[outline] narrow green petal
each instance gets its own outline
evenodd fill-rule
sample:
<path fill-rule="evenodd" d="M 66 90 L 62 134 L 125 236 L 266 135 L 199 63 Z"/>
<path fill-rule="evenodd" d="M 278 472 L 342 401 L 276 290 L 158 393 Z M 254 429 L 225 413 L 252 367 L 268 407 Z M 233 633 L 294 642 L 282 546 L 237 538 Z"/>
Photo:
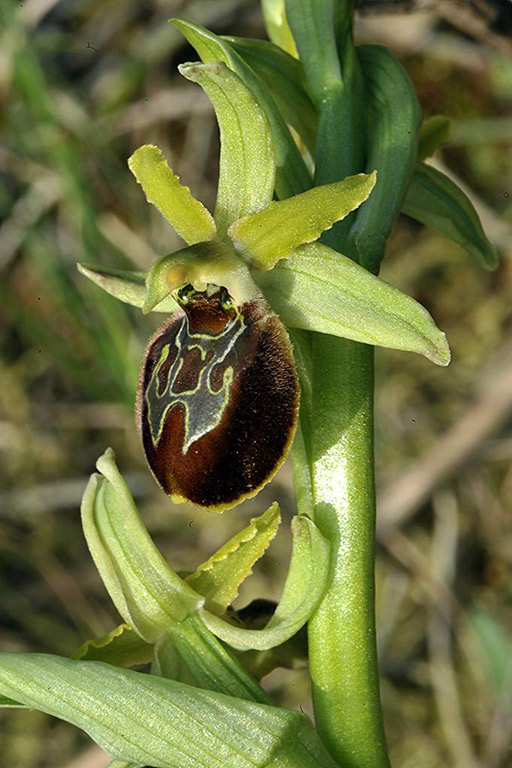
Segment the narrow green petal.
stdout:
<path fill-rule="evenodd" d="M 272 133 L 276 164 L 275 192 L 278 198 L 283 199 L 303 191 L 312 186 L 311 176 L 296 144 L 280 113 L 276 103 L 270 91 L 254 71 L 244 61 L 227 41 L 195 23 L 182 19 L 172 19 L 171 22 L 177 27 L 196 50 L 204 62 L 223 62 L 240 77 L 266 114 Z"/>
<path fill-rule="evenodd" d="M 74 652 L 72 658 L 79 660 L 87 660 L 102 661 L 119 667 L 128 667 L 151 662 L 154 654 L 153 646 L 147 643 L 127 624 L 121 624 L 102 637 L 92 639 L 87 641 Z"/>
<path fill-rule="evenodd" d="M 281 644 L 294 635 L 310 618 L 323 594 L 327 583 L 329 560 L 329 544 L 312 521 L 305 517 L 297 517 L 292 521 L 293 545 L 291 563 L 281 599 L 275 613 L 265 628 L 257 630 L 246 629 L 230 624 L 225 620 L 205 610 L 200 612 L 206 626 L 220 639 L 239 650 L 265 650 Z"/>
<path fill-rule="evenodd" d="M 420 128 L 418 144 L 418 159 L 421 161 L 433 155 L 440 145 L 449 142 L 451 130 L 451 120 L 441 115 L 436 115 L 424 120 Z"/>
<path fill-rule="evenodd" d="M 316 187 L 288 199 L 271 203 L 262 211 L 235 221 L 228 230 L 228 234 L 236 247 L 250 264 L 258 270 L 265 271 L 271 269 L 280 259 L 287 258 L 299 245 L 312 242 L 337 221 L 341 220 L 368 198 L 375 184 L 376 176 L 375 172 L 368 175 L 360 174 L 346 178 L 342 181 Z"/>
<path fill-rule="evenodd" d="M 186 581 L 200 594 L 205 598 L 205 607 L 213 613 L 222 614 L 237 596 L 240 584 L 249 576 L 256 561 L 261 558 L 277 531 L 281 520 L 278 503 L 274 503 L 266 512 L 250 521 L 249 525 L 228 541 L 192 574 L 186 577 Z"/>
<path fill-rule="evenodd" d="M 173 571 L 155 546 L 142 522 L 130 492 L 116 465 L 113 451 L 109 448 L 97 462 L 97 466 L 102 475 L 92 474 L 82 502 L 82 524 L 89 549 L 110 596 L 124 620 L 131 625 L 145 641 L 154 642 L 175 621 L 180 621 L 200 607 L 205 601 Z"/>
<path fill-rule="evenodd" d="M 441 365 L 447 365 L 451 357 L 445 336 L 437 327 L 427 310 L 413 299 L 369 272 L 348 258 L 317 242 L 297 249 L 288 260 L 280 262 L 272 271 L 257 277 L 257 281 L 271 305 L 286 325 L 347 338 L 369 344 L 416 352 Z"/>
<path fill-rule="evenodd" d="M 77 263 L 78 271 L 109 294 L 123 302 L 139 308 L 144 306 L 146 295 L 146 274 L 142 272 L 126 271 L 107 268 L 100 266 L 95 266 Z M 179 307 L 170 294 L 166 296 L 160 303 L 153 307 L 152 311 L 172 314 L 178 311 Z"/>
<path fill-rule="evenodd" d="M 157 768 L 301 768 L 335 768 L 335 764 L 325 751 L 309 719 L 303 714 L 202 690 L 182 683 L 115 667 L 99 662 L 83 662 L 50 655 L 2 652 L 0 656 L 0 694 L 64 720 L 84 730 L 110 755 L 120 761 Z"/>
<path fill-rule="evenodd" d="M 221 146 L 218 192 L 214 217 L 220 237 L 224 237 L 231 222 L 240 217 L 258 211 L 272 200 L 275 181 L 275 160 L 271 133 L 266 115 L 251 92 L 236 73 L 232 71 L 221 61 L 205 64 L 184 64 L 179 66 L 180 73 L 187 79 L 197 83 L 204 89 L 214 106 L 220 130 Z"/>
<path fill-rule="evenodd" d="M 128 165 L 138 182 L 142 187 L 148 202 L 154 204 L 182 238 L 190 245 L 199 242 L 212 239 L 216 234 L 215 222 L 207 209 L 197 200 L 192 195 L 188 187 L 182 185 L 177 177 L 169 167 L 160 149 L 152 145 L 143 145 L 128 159 Z"/>
<path fill-rule="evenodd" d="M 487 239 L 474 206 L 464 192 L 448 177 L 434 168 L 423 163 L 418 163 L 402 205 L 402 212 L 445 235 L 460 245 L 485 269 L 492 270 L 498 266 L 498 256 L 492 243 Z"/>

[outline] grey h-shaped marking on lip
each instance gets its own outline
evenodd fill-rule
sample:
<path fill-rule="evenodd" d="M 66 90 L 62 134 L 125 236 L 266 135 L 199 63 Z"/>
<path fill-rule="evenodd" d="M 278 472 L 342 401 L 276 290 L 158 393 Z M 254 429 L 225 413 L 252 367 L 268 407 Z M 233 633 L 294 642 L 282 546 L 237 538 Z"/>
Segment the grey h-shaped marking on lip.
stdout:
<path fill-rule="evenodd" d="M 174 342 L 177 354 L 169 369 L 164 390 L 159 393 L 159 372 L 171 353 L 171 345 L 167 344 L 163 347 L 158 362 L 155 367 L 145 394 L 148 411 L 148 419 L 153 445 L 157 446 L 160 440 L 167 415 L 172 408 L 181 404 L 184 409 L 184 441 L 181 452 L 185 454 L 194 442 L 215 428 L 219 423 L 229 400 L 230 387 L 233 380 L 233 368 L 229 365 L 223 373 L 222 386 L 217 390 L 213 389 L 211 379 L 213 368 L 223 362 L 247 327 L 241 315 L 237 314 L 219 334 L 190 333 L 188 315 L 184 316 Z M 203 365 L 198 371 L 197 383 L 193 389 L 176 393 L 173 389 L 184 361 L 184 353 L 198 348 Z M 209 351 L 214 351 L 211 359 L 205 363 Z"/>

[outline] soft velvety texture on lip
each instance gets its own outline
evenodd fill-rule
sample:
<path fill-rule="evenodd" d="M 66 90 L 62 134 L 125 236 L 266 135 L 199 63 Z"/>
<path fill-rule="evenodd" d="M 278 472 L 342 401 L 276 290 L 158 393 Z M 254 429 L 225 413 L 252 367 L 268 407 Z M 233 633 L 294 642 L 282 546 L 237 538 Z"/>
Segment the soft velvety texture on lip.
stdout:
<path fill-rule="evenodd" d="M 145 453 L 152 472 L 163 489 L 176 501 L 187 501 L 219 511 L 233 506 L 243 499 L 254 495 L 275 473 L 283 461 L 294 434 L 297 421 L 299 389 L 291 345 L 283 325 L 262 298 L 243 305 L 238 312 L 221 309 L 217 294 L 207 298 L 204 292 L 165 324 L 150 341 L 142 368 L 137 405 L 138 417 Z M 201 419 L 208 407 L 213 408 L 212 427 L 187 445 L 187 436 L 194 427 L 193 421 L 196 410 L 192 398 L 200 398 Z M 237 322 L 239 327 L 233 345 L 222 361 L 212 367 L 212 363 L 222 344 L 223 332 Z M 169 384 L 169 370 L 178 357 L 179 363 L 173 384 Z M 150 408 L 158 407 L 158 428 L 150 417 Z M 197 388 L 201 372 L 207 365 L 210 369 L 203 373 L 203 388 Z M 165 411 L 166 396 L 176 401 Z M 218 396 L 223 386 L 227 397 Z M 209 388 L 205 384 L 205 376 L 209 376 Z M 197 344 L 203 345 L 200 354 Z"/>

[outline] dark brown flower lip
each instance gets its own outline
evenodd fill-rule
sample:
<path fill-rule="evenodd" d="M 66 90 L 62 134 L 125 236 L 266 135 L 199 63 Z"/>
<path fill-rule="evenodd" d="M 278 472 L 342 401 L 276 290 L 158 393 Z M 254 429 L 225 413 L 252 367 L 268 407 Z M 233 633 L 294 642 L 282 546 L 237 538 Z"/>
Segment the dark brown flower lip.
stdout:
<path fill-rule="evenodd" d="M 187 501 L 217 511 L 223 511 L 256 494 L 275 474 L 283 462 L 292 440 L 297 424 L 299 389 L 291 345 L 283 325 L 262 297 L 245 303 L 239 308 L 223 305 L 221 292 L 195 292 L 183 302 L 183 309 L 164 324 L 149 342 L 142 368 L 137 401 L 137 418 L 148 463 L 158 483 L 176 501 Z"/>

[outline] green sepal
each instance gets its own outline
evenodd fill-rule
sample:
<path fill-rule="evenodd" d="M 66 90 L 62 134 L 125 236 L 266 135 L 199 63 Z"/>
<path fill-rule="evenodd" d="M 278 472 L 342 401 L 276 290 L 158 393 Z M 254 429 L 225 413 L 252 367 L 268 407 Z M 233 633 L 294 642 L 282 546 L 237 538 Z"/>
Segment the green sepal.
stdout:
<path fill-rule="evenodd" d="M 228 230 L 229 236 L 237 249 L 252 266 L 261 271 L 272 269 L 279 260 L 288 257 L 300 245 L 313 242 L 336 222 L 341 220 L 368 198 L 375 184 L 376 176 L 375 172 L 368 175 L 360 174 L 348 177 L 341 181 L 313 188 L 288 199 L 271 203 L 263 210 L 234 222 Z"/>
<path fill-rule="evenodd" d="M 438 365 L 447 365 L 451 359 L 446 337 L 437 327 L 427 310 L 415 300 L 364 269 L 348 258 L 318 243 L 299 247 L 288 260 L 279 262 L 273 270 L 257 277 L 257 281 L 270 304 L 287 326 L 338 336 L 369 344 L 419 353 Z"/>
<path fill-rule="evenodd" d="M 285 121 L 294 128 L 312 155 L 315 151 L 318 119 L 316 111 L 304 85 L 304 77 L 301 63 L 295 58 L 274 44 L 264 40 L 233 37 L 223 37 L 264 82 L 270 90 Z"/>
<path fill-rule="evenodd" d="M 189 188 L 181 184 L 178 178 L 169 167 L 160 149 L 153 145 L 144 145 L 135 151 L 127 162 L 138 183 L 142 186 L 147 201 L 154 204 L 181 237 L 190 245 L 214 238 L 216 234 L 215 222 L 207 209 L 196 199 L 192 195 Z"/>
<path fill-rule="evenodd" d="M 492 270 L 496 268 L 499 260 L 493 244 L 487 239 L 474 206 L 462 190 L 447 176 L 427 164 L 418 163 L 402 205 L 402 212 L 429 227 L 447 236 L 463 248 L 485 269 Z"/>
<path fill-rule="evenodd" d="M 97 461 L 97 467 L 101 475 L 92 474 L 82 501 L 82 523 L 84 532 L 92 557 L 112 600 L 123 618 L 146 642 L 153 643 L 166 631 L 172 622 L 181 621 L 202 606 L 204 600 L 172 570 L 154 544 L 141 520 L 131 494 L 115 463 L 115 456 L 111 448 Z"/>
<path fill-rule="evenodd" d="M 99 662 L 83 662 L 50 655 L 1 652 L 0 657 L 0 694 L 64 720 L 84 730 L 113 758 L 137 765 L 149 765 L 155 768 L 278 768 L 335 768 L 335 764 L 325 751 L 309 719 L 303 714 L 206 691 L 174 681 L 129 670 L 124 670 Z"/>
<path fill-rule="evenodd" d="M 436 115 L 424 120 L 419 131 L 418 148 L 418 160 L 422 161 L 432 156 L 439 146 L 449 142 L 451 131 L 451 120 L 442 115 Z"/>
<path fill-rule="evenodd" d="M 275 162 L 272 138 L 266 114 L 240 77 L 221 61 L 204 64 L 182 64 L 177 68 L 184 77 L 199 84 L 207 94 L 214 107 L 219 125 L 221 145 L 217 200 L 214 216 L 220 238 L 224 238 L 231 222 L 241 217 L 258 211 L 272 200 L 275 182 Z"/>
<path fill-rule="evenodd" d="M 265 650 L 281 644 L 288 640 L 301 629 L 313 613 L 324 592 L 327 583 L 329 563 L 329 544 L 312 521 L 305 517 L 295 517 L 292 522 L 293 547 L 290 565 L 282 596 L 275 613 L 266 626 L 261 629 L 246 629 L 229 623 L 224 619 L 202 609 L 200 613 L 206 626 L 220 639 L 237 650 Z"/>
<path fill-rule="evenodd" d="M 182 660 L 200 688 L 215 691 L 247 700 L 267 704 L 273 703 L 271 698 L 242 664 L 204 625 L 198 616 L 194 615 L 175 625 L 170 631 L 168 636 L 161 638 L 156 647 L 156 654 L 161 659 L 166 653 L 165 645 L 171 643 L 173 648 L 178 652 Z"/>
<path fill-rule="evenodd" d="M 121 667 L 129 667 L 149 663 L 153 660 L 154 652 L 154 646 L 147 643 L 127 624 L 121 624 L 102 637 L 91 639 L 82 644 L 72 655 L 73 659 L 88 661 L 100 661 Z"/>
<path fill-rule="evenodd" d="M 299 150 L 285 123 L 273 98 L 267 87 L 237 53 L 229 43 L 203 27 L 187 20 L 179 19 L 170 19 L 196 50 L 204 63 L 222 61 L 240 77 L 266 114 L 270 127 L 273 139 L 276 167 L 275 191 L 278 198 L 286 198 L 312 187 L 312 179 Z"/>
<path fill-rule="evenodd" d="M 102 266 L 95 266 L 77 263 L 77 267 L 79 272 L 112 296 L 123 302 L 142 309 L 146 296 L 146 273 L 142 272 L 128 271 L 106 268 Z M 167 295 L 160 303 L 153 307 L 151 311 L 173 314 L 180 308 L 171 295 Z"/>
<path fill-rule="evenodd" d="M 368 201 L 358 210 L 355 221 L 350 231 L 350 243 L 354 244 L 361 264 L 369 270 L 377 272 L 385 250 L 386 242 L 393 228 L 412 176 L 417 159 L 418 134 L 421 118 L 421 113 L 414 87 L 406 71 L 390 51 L 382 46 L 372 45 L 363 45 L 356 48 L 368 90 L 369 116 L 367 170 L 377 169 L 378 179 L 374 190 Z"/>
<path fill-rule="evenodd" d="M 187 576 L 185 580 L 197 592 L 205 598 L 205 608 L 216 614 L 223 614 L 236 597 L 241 583 L 249 576 L 256 561 L 261 558 L 277 532 L 281 520 L 278 503 L 273 503 L 265 513 L 251 520 L 248 526 L 234 536 L 227 542 L 193 573 Z"/>
<path fill-rule="evenodd" d="M 142 311 L 147 314 L 162 302 L 174 291 L 190 283 L 197 291 L 204 291 L 209 283 L 225 287 L 238 307 L 260 295 L 259 289 L 252 278 L 247 265 L 235 252 L 233 248 L 219 240 L 214 240 L 185 248 L 157 260 L 146 275 L 146 295 Z"/>

